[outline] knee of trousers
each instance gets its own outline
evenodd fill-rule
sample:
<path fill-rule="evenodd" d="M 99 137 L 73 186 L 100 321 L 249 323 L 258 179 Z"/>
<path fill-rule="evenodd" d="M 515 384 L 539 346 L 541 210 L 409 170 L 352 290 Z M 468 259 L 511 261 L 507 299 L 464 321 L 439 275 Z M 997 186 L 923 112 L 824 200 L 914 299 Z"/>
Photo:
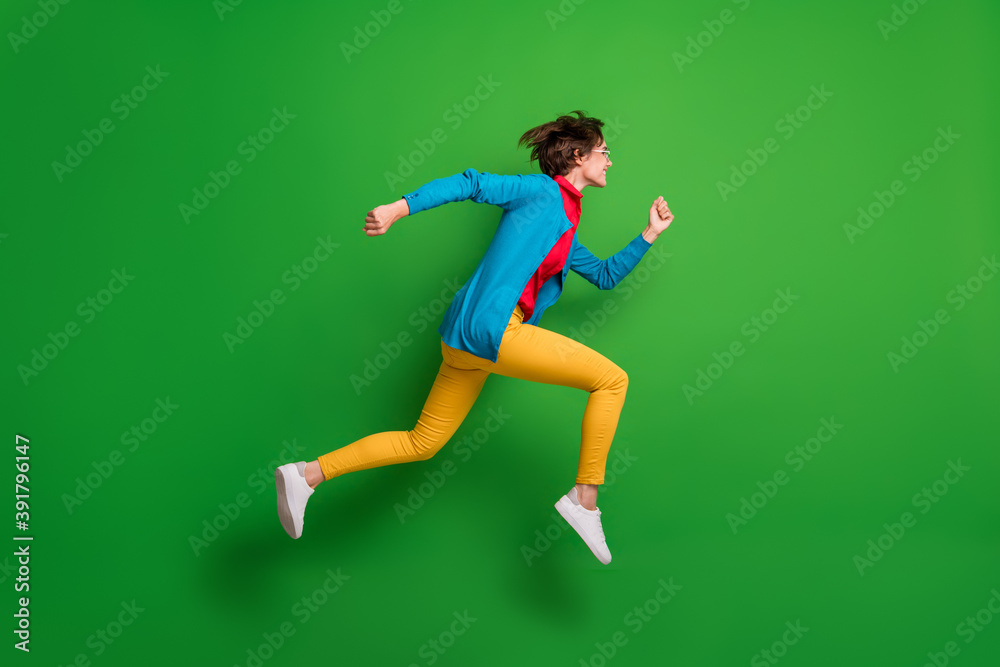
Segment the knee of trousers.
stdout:
<path fill-rule="evenodd" d="M 411 445 L 411 449 L 415 460 L 428 460 L 438 453 L 442 447 L 446 444 L 449 438 L 434 438 L 418 437 L 412 430 L 407 432 Z"/>
<path fill-rule="evenodd" d="M 628 382 L 628 375 L 621 367 L 614 366 L 613 371 L 608 373 L 599 389 L 624 394 L 627 392 Z"/>

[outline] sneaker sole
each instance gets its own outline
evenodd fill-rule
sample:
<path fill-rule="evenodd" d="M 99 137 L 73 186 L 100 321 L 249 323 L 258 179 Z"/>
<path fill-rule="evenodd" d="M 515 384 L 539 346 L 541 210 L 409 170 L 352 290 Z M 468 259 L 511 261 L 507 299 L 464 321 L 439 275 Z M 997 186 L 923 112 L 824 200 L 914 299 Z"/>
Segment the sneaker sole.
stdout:
<path fill-rule="evenodd" d="M 568 498 L 563 497 L 554 505 L 559 513 L 583 540 L 596 558 L 604 564 L 610 564 L 610 558 L 606 561 L 590 543 L 585 531 L 581 525 L 576 522 L 570 510 L 573 504 Z"/>
<path fill-rule="evenodd" d="M 277 496 L 277 508 L 280 521 L 283 528 L 290 537 L 296 540 L 299 536 L 295 534 L 294 521 L 289 506 L 289 499 L 285 489 L 285 482 L 283 473 L 279 470 L 275 470 L 275 477 Z"/>

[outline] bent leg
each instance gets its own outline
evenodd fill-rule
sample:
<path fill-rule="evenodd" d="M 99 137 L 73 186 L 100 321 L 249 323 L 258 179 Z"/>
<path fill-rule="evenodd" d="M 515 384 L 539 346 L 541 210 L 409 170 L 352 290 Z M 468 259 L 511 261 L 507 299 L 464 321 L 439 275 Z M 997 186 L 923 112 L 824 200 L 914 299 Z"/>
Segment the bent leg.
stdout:
<path fill-rule="evenodd" d="M 580 484 L 603 484 L 607 456 L 614 436 L 625 399 L 628 383 L 627 374 L 618 366 L 599 353 L 568 337 L 533 325 L 523 324 L 518 317 L 513 317 L 502 339 L 497 362 L 487 369 L 497 374 L 550 384 L 573 387 L 589 392 L 581 430 L 581 445 L 576 482 Z"/>
<path fill-rule="evenodd" d="M 350 472 L 398 463 L 429 459 L 446 444 L 464 420 L 478 396 L 489 372 L 478 369 L 455 368 L 443 360 L 415 428 L 408 431 L 390 431 L 373 434 L 317 458 L 326 480 Z"/>

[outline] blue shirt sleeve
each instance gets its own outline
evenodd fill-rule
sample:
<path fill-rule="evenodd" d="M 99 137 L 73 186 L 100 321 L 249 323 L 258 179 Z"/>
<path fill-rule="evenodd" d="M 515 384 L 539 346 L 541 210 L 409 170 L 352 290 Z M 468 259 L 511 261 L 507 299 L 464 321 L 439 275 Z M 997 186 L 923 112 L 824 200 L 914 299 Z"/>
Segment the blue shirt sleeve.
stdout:
<path fill-rule="evenodd" d="M 535 175 L 498 175 L 469 168 L 463 172 L 452 176 L 436 179 L 403 196 L 409 207 L 411 215 L 446 203 L 468 200 L 495 205 L 506 209 L 519 200 L 537 194 L 539 189 L 538 181 Z"/>
<path fill-rule="evenodd" d="M 651 246 L 640 234 L 619 252 L 604 260 L 599 259 L 578 241 L 571 259 L 571 269 L 602 290 L 613 289 L 617 284 L 621 280 L 631 272 Z"/>

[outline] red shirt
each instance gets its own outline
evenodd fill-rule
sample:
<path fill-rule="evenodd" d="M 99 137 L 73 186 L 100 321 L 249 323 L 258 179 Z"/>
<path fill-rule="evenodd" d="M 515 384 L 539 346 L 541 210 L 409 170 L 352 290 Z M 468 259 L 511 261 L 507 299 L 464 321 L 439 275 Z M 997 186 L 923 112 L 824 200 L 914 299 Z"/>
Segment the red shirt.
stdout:
<path fill-rule="evenodd" d="M 567 259 L 580 218 L 582 193 L 561 175 L 553 177 L 560 186 L 565 211 L 568 218 L 572 223 L 572 227 L 559 238 L 539 267 L 529 280 L 518 302 L 524 314 L 524 321 L 528 320 L 532 314 L 539 290 L 545 281 L 556 274 L 561 272 Z"/>

